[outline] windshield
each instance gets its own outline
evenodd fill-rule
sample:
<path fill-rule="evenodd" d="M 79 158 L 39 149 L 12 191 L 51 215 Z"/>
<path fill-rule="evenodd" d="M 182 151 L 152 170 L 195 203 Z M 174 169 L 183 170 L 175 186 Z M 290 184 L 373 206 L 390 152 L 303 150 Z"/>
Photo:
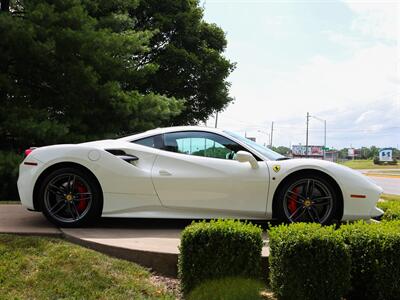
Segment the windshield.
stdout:
<path fill-rule="evenodd" d="M 244 143 L 251 148 L 255 150 L 261 154 L 269 159 L 274 160 L 285 158 L 286 157 L 272 150 L 242 136 L 236 133 L 228 131 L 223 131 L 227 134 L 239 140 Z"/>

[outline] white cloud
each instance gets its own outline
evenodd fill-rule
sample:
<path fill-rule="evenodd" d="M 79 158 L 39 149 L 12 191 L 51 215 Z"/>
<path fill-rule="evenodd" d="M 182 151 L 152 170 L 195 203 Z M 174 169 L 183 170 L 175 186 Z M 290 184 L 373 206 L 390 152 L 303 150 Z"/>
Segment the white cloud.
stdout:
<path fill-rule="evenodd" d="M 339 147 L 352 146 L 357 147 L 374 145 L 380 147 L 384 147 L 391 146 L 398 147 L 400 143 L 400 123 L 398 117 L 400 114 L 400 108 L 395 101 L 393 101 L 394 96 L 390 96 L 371 103 L 367 103 L 363 106 L 359 106 L 353 107 L 345 112 L 339 113 L 335 110 L 325 112 L 330 115 L 334 116 L 335 123 L 330 122 L 330 130 L 328 130 L 328 142 Z"/>
<path fill-rule="evenodd" d="M 244 132 L 256 137 L 262 143 L 267 141 L 267 134 L 270 130 L 271 121 L 275 121 L 274 145 L 288 145 L 305 141 L 305 117 L 307 112 L 327 120 L 328 128 L 328 145 L 337 147 L 370 145 L 385 146 L 397 146 L 400 142 L 400 50 L 398 41 L 400 32 L 399 24 L 400 2 L 394 1 L 343 1 L 353 13 L 353 21 L 350 28 L 341 28 L 342 32 L 324 31 L 330 41 L 342 47 L 348 55 L 340 61 L 317 53 L 312 59 L 300 65 L 294 65 L 291 70 L 286 72 L 268 65 L 238 62 L 238 67 L 232 75 L 231 95 L 236 98 L 235 104 L 230 106 L 219 117 L 219 127 Z M 320 144 L 323 139 L 323 124 L 313 118 L 310 124 L 311 138 L 310 143 Z M 239 41 L 233 41 L 234 49 L 243 53 L 254 53 L 253 45 L 241 45 Z M 281 31 L 276 30 L 276 34 L 285 34 Z M 214 124 L 212 118 L 208 124 Z"/>
<path fill-rule="evenodd" d="M 238 100 L 220 115 L 219 121 L 220 127 L 229 128 L 235 130 L 246 131 L 261 138 L 263 143 L 266 139 L 266 134 L 257 133 L 257 130 L 270 130 L 270 121 L 275 120 L 277 130 L 275 140 L 278 144 L 298 143 L 304 141 L 305 117 L 307 111 L 327 120 L 330 127 L 339 128 L 346 126 L 353 128 L 362 128 L 370 132 L 379 130 L 379 125 L 390 119 L 391 127 L 393 122 L 400 126 L 400 98 L 398 66 L 396 68 L 397 56 L 396 48 L 380 44 L 376 46 L 359 50 L 354 56 L 340 62 L 330 60 L 321 56 L 316 56 L 312 62 L 290 72 L 282 73 L 276 72 L 274 78 L 266 80 L 264 85 L 260 84 L 260 72 L 250 83 L 233 84 L 231 92 Z M 335 136 L 341 136 L 345 141 L 347 136 L 345 131 L 339 131 Z M 359 131 L 352 136 L 356 144 L 356 136 L 363 137 L 363 132 Z M 315 121 L 313 126 L 318 130 L 322 130 L 322 125 Z M 375 107 L 367 109 L 373 102 Z M 320 138 L 321 131 L 316 137 Z M 341 143 L 337 139 L 334 143 Z"/>
<path fill-rule="evenodd" d="M 368 123 L 368 121 L 371 121 L 374 117 L 376 115 L 377 111 L 373 110 L 369 110 L 365 112 L 364 112 L 356 119 L 355 123 L 358 124 Z"/>
<path fill-rule="evenodd" d="M 400 5 L 398 1 L 369 1 L 361 0 L 357 1 L 353 0 L 344 0 L 343 2 L 357 15 L 352 25 L 352 29 L 365 35 L 388 40 L 395 41 L 399 38 L 399 15 Z"/>
<path fill-rule="evenodd" d="M 353 51 L 367 46 L 368 44 L 364 39 L 358 36 L 355 36 L 333 31 L 325 31 L 324 33 L 332 43 L 342 46 L 349 49 Z"/>

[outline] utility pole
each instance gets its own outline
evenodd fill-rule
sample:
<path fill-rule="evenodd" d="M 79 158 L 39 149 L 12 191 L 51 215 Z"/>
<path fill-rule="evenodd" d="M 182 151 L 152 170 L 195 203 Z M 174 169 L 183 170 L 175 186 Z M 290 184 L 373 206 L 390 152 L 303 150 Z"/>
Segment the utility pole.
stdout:
<path fill-rule="evenodd" d="M 218 118 L 218 110 L 216 113 L 215 124 L 215 128 L 217 128 Z"/>
<path fill-rule="evenodd" d="M 306 132 L 306 151 L 305 153 L 307 158 L 308 156 L 308 138 L 309 132 L 308 134 L 309 128 L 309 121 L 310 115 L 308 111 L 307 113 Z"/>
<path fill-rule="evenodd" d="M 273 137 L 274 123 L 272 120 L 271 130 L 270 139 L 270 148 L 272 148 Z"/>

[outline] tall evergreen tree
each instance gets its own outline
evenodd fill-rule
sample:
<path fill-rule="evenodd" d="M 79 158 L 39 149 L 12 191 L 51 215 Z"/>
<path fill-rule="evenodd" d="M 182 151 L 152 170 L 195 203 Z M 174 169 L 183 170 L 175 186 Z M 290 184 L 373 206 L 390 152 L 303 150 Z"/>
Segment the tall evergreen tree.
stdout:
<path fill-rule="evenodd" d="M 225 32 L 213 24 L 202 21 L 203 13 L 196 0 L 168 0 L 164 1 L 148 0 L 24 0 L 1 0 L 0 25 L 0 137 L 0 149 L 86 140 L 138 131 L 157 126 L 194 123 L 206 120 L 210 114 L 222 109 L 232 100 L 228 95 L 227 77 L 234 67 L 222 54 L 226 46 Z"/>
<path fill-rule="evenodd" d="M 224 32 L 215 25 L 204 22 L 198 1 L 188 0 L 169 0 L 161 1 L 139 0 L 0 0 L 0 177 L 4 185 L 0 188 L 0 198 L 16 199 L 16 180 L 20 155 L 15 153 L 27 147 L 68 142 L 76 142 L 131 133 L 158 126 L 193 123 L 204 120 L 217 110 L 221 110 L 232 100 L 228 95 L 227 77 L 233 68 L 232 64 L 221 55 L 227 45 Z"/>
<path fill-rule="evenodd" d="M 78 141 L 145 129 L 170 123 L 170 119 L 181 111 L 184 101 L 152 92 L 140 91 L 136 86 L 158 68 L 154 63 L 143 63 L 143 58 L 149 50 L 149 41 L 153 33 L 148 30 L 132 30 L 134 19 L 128 15 L 128 10 L 135 6 L 135 1 L 90 1 L 84 2 L 77 0 L 30 0 L 23 3 L 23 7 L 16 6 L 0 14 L 0 89 L 1 93 L 0 120 L 0 136 L 7 138 L 2 140 L 3 148 L 7 146 L 15 147 L 35 144 L 39 145 L 60 142 Z"/>

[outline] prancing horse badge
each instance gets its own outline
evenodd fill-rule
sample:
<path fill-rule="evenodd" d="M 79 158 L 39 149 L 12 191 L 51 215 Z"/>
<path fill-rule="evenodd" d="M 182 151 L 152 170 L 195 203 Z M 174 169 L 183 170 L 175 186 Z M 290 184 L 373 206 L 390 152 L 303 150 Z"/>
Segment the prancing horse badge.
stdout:
<path fill-rule="evenodd" d="M 280 171 L 281 168 L 280 165 L 275 165 L 274 164 L 273 169 L 276 173 Z"/>

